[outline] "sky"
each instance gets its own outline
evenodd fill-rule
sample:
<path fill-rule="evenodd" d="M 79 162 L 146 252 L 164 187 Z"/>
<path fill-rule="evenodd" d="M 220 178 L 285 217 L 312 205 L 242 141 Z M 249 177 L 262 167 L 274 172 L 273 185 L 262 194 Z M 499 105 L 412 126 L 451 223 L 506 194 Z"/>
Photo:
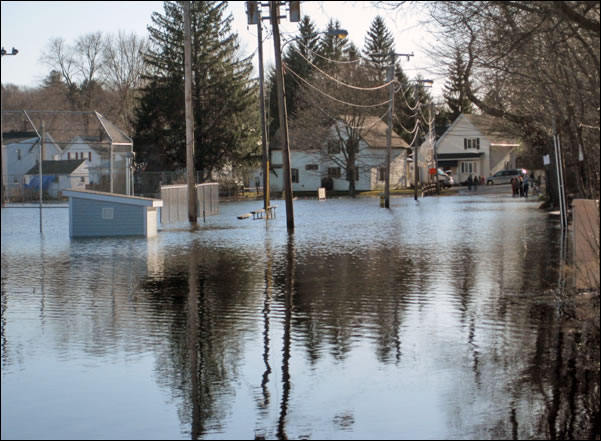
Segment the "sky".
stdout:
<path fill-rule="evenodd" d="M 151 1 L 40 1 L 1 1 L 1 45 L 9 54 L 13 46 L 19 51 L 17 56 L 2 56 L 1 77 L 3 84 L 11 83 L 19 86 L 36 87 L 45 77 L 50 69 L 40 61 L 44 50 L 51 38 L 61 37 L 71 45 L 78 36 L 97 31 L 114 35 L 121 30 L 141 36 L 148 37 L 147 27 L 151 22 L 152 11 L 163 12 L 163 2 Z M 374 18 L 378 15 L 382 16 L 395 39 L 396 52 L 416 54 L 408 61 L 404 57 L 400 64 L 409 78 L 413 78 L 419 73 L 425 78 L 434 79 L 433 96 L 439 96 L 445 79 L 423 69 L 430 67 L 433 63 L 425 54 L 427 44 L 431 43 L 431 38 L 418 23 L 420 17 L 415 9 L 409 12 L 374 6 L 379 2 L 341 1 L 310 1 L 301 3 L 301 14 L 310 16 L 318 30 L 324 30 L 330 18 L 338 19 L 349 33 L 348 37 L 362 50 L 365 37 Z M 235 1 L 229 3 L 229 9 L 233 16 L 233 29 L 239 36 L 242 55 L 255 54 L 255 70 L 257 65 L 257 25 L 247 25 L 244 1 Z M 297 32 L 298 24 L 283 19 L 280 25 L 282 41 L 293 37 Z M 273 41 L 268 37 L 263 46 L 266 71 L 273 62 Z M 265 31 L 271 28 L 269 22 L 264 21 L 264 36 L 272 34 Z"/>

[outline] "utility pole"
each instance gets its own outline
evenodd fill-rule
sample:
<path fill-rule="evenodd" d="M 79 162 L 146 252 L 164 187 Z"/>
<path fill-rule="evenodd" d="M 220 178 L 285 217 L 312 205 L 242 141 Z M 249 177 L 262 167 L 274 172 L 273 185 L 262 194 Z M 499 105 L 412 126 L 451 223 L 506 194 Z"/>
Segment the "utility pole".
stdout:
<path fill-rule="evenodd" d="M 430 128 L 430 143 L 433 147 L 434 160 L 435 162 L 436 189 L 438 196 L 440 193 L 440 187 L 438 169 L 438 153 L 437 155 L 438 141 L 436 140 L 435 121 L 435 113 L 433 107 L 433 103 L 434 102 L 430 101 L 430 116 L 429 120 Z"/>
<path fill-rule="evenodd" d="M 406 56 L 408 61 L 413 54 L 397 54 L 391 51 L 388 55 L 390 56 L 391 63 L 388 67 L 387 72 L 387 81 L 390 81 L 389 90 L 389 98 L 388 121 L 387 135 L 386 158 L 385 194 L 384 208 L 390 208 L 390 173 L 391 151 L 392 124 L 394 89 L 394 84 L 392 81 L 394 77 L 396 60 L 396 56 Z"/>
<path fill-rule="evenodd" d="M 263 196 L 264 202 L 265 218 L 269 220 L 270 212 L 269 208 L 270 204 L 270 194 L 269 157 L 265 111 L 264 86 L 263 51 L 262 38 L 262 16 L 258 6 L 258 1 L 247 1 L 248 24 L 257 24 L 258 46 L 259 72 L 260 111 L 262 140 L 262 160 L 263 182 Z"/>
<path fill-rule="evenodd" d="M 419 99 L 418 90 L 417 86 L 414 86 L 414 92 L 416 104 L 416 130 L 417 130 L 414 149 L 414 200 L 417 201 L 418 199 L 418 185 L 419 165 L 419 161 L 418 157 L 419 151 L 419 147 L 421 140 L 420 120 L 419 119 L 421 107 L 421 103 L 419 103 Z"/>
<path fill-rule="evenodd" d="M 40 229 L 40 233 L 44 232 L 43 231 L 42 223 L 42 212 L 43 192 L 42 194 L 43 188 L 43 180 L 42 163 L 44 155 L 45 143 L 45 136 L 46 138 L 45 129 L 45 123 L 42 119 L 41 128 L 41 138 L 40 142 L 39 163 L 39 213 Z"/>
<path fill-rule="evenodd" d="M 392 124 L 394 97 L 394 84 L 391 82 L 394 78 L 395 53 L 391 53 L 391 65 L 388 66 L 387 71 L 387 81 L 390 82 L 389 91 L 388 125 L 386 134 L 387 138 L 386 159 L 385 192 L 385 208 L 390 208 L 390 173 L 391 151 Z"/>
<path fill-rule="evenodd" d="M 276 76 L 278 100 L 282 150 L 284 187 L 287 224 L 287 228 L 288 232 L 293 232 L 294 228 L 293 200 L 290 163 L 290 154 L 288 134 L 287 115 L 285 101 L 285 94 L 282 69 L 278 10 L 279 10 L 278 1 L 270 1 L 270 13 L 273 30 L 274 50 L 276 69 Z"/>
<path fill-rule="evenodd" d="M 191 69 L 191 32 L 190 9 L 190 1 L 184 1 L 184 15 L 185 37 L 184 45 L 185 53 L 185 107 L 186 129 L 186 163 L 187 175 L 188 197 L 188 217 L 191 224 L 196 225 L 197 221 L 196 192 L 196 183 L 194 165 L 194 122 L 192 102 L 192 87 L 191 80 L 192 76 Z"/>
<path fill-rule="evenodd" d="M 0 108 L 0 171 L 1 190 L 0 198 L 2 207 L 5 205 L 5 201 L 4 168 L 4 147 L 3 138 L 4 126 L 2 122 L 2 112 Z M 2 46 L 1 51 L 1 57 L 8 55 L 16 55 L 19 51 L 13 47 L 9 54 Z M 0 106 L 3 101 L 0 96 Z"/>
<path fill-rule="evenodd" d="M 265 216 L 267 220 L 270 216 L 270 212 L 269 208 L 270 204 L 270 166 L 268 146 L 266 121 L 265 114 L 264 81 L 263 55 L 262 40 L 262 20 L 260 19 L 257 27 L 258 29 L 258 48 L 259 66 L 260 88 L 260 105 L 261 121 L 262 143 L 262 155 L 263 177 L 263 191 Z"/>

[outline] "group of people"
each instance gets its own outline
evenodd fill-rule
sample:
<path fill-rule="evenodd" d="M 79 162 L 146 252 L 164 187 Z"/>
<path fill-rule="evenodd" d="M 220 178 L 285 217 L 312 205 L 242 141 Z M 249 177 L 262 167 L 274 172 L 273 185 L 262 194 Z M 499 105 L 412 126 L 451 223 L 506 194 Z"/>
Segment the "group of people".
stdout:
<path fill-rule="evenodd" d="M 473 185 L 474 187 L 474 191 L 476 191 L 479 184 L 481 185 L 485 185 L 485 180 L 484 176 L 474 176 L 473 178 L 471 174 L 467 179 L 466 183 L 468 187 L 468 189 L 470 192 Z"/>
<path fill-rule="evenodd" d="M 528 193 L 530 184 L 534 184 L 533 176 L 529 177 L 526 173 L 523 177 L 521 175 L 511 180 L 512 194 L 513 197 L 528 197 Z"/>

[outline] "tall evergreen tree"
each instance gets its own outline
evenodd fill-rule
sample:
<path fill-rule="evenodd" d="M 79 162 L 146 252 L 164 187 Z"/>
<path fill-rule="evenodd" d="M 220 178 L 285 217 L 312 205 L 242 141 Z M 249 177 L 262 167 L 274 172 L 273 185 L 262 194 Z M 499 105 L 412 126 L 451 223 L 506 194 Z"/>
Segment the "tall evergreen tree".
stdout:
<path fill-rule="evenodd" d="M 227 166 L 236 166 L 257 158 L 257 141 L 260 134 L 259 128 L 257 83 L 251 79 L 252 64 L 250 58 L 240 59 L 237 54 L 239 47 L 237 34 L 231 31 L 232 15 L 226 15 L 226 3 L 214 1 L 191 2 L 192 76 L 192 88 L 194 115 L 195 169 L 202 172 L 202 179 L 208 178 L 211 172 Z M 145 59 L 149 65 L 148 86 L 144 89 L 137 115 L 135 144 L 144 161 L 148 161 L 150 167 L 157 169 L 180 169 L 185 167 L 186 156 L 184 93 L 184 25 L 182 2 L 164 2 L 164 13 L 153 12 L 152 25 L 148 27 L 150 35 L 150 47 Z"/>
<path fill-rule="evenodd" d="M 348 37 L 340 38 L 336 33 L 336 31 L 341 30 L 342 26 L 339 20 L 330 19 L 325 31 L 329 33 L 329 35 L 323 34 L 320 42 L 319 53 L 321 57 L 319 60 L 321 66 L 328 68 L 334 63 L 327 61 L 327 59 L 331 60 L 340 61 L 348 59 L 348 54 L 350 47 Z"/>
<path fill-rule="evenodd" d="M 376 16 L 373 21 L 365 39 L 363 52 L 366 65 L 372 67 L 377 74 L 377 78 L 381 81 L 386 80 L 386 71 L 387 67 L 390 63 L 390 58 L 389 54 L 395 50 L 394 41 L 392 34 L 387 28 L 382 16 Z"/>
<path fill-rule="evenodd" d="M 467 86 L 464 79 L 465 68 L 465 64 L 460 52 L 457 50 L 455 53 L 455 59 L 453 65 L 450 66 L 448 77 L 443 89 L 443 95 L 450 111 L 449 116 L 452 122 L 462 113 L 473 113 L 473 105 L 469 99 L 466 92 Z"/>

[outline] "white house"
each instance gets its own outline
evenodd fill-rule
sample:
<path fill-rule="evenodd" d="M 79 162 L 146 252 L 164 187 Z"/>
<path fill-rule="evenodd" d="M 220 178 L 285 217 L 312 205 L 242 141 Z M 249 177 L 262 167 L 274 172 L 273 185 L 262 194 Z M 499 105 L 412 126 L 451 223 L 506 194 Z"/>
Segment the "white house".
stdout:
<path fill-rule="evenodd" d="M 316 191 L 330 182 L 334 191 L 348 191 L 349 183 L 345 174 L 344 163 L 344 156 L 335 142 L 324 140 L 323 149 L 308 149 L 291 139 L 291 149 L 290 160 L 293 191 Z M 362 133 L 356 158 L 355 187 L 357 191 L 365 191 L 383 189 L 385 180 L 386 154 L 386 136 L 387 124 L 376 117 L 366 117 L 363 125 L 370 128 Z M 407 185 L 406 172 L 406 159 L 409 146 L 393 130 L 391 144 L 391 188 L 403 188 Z M 271 149 L 270 190 L 276 192 L 283 191 L 282 149 L 275 147 Z M 331 139 L 336 139 L 335 130 L 333 126 Z"/>
<path fill-rule="evenodd" d="M 39 161 L 40 147 L 40 138 L 35 131 L 21 132 L 10 131 L 3 133 L 3 176 L 5 188 L 7 188 L 9 195 L 21 191 L 23 187 L 25 174 Z M 60 158 L 62 151 L 51 135 L 47 133 L 44 145 L 43 156 L 42 160 L 55 160 Z"/>
<path fill-rule="evenodd" d="M 83 159 L 77 160 L 60 160 L 42 161 L 42 190 L 53 198 L 59 198 L 64 190 L 85 190 L 89 182 L 88 168 L 87 161 Z M 33 191 L 38 191 L 39 187 L 39 165 L 35 164 L 26 174 L 26 187 Z"/>
<path fill-rule="evenodd" d="M 455 183 L 465 182 L 470 175 L 487 177 L 502 169 L 515 168 L 516 155 L 520 142 L 513 136 L 505 130 L 505 125 L 501 119 L 485 115 L 461 114 L 445 132 L 438 141 L 437 150 L 439 167 L 450 171 Z M 432 145 L 427 141 L 420 148 L 421 167 L 433 166 L 433 160 Z"/>

